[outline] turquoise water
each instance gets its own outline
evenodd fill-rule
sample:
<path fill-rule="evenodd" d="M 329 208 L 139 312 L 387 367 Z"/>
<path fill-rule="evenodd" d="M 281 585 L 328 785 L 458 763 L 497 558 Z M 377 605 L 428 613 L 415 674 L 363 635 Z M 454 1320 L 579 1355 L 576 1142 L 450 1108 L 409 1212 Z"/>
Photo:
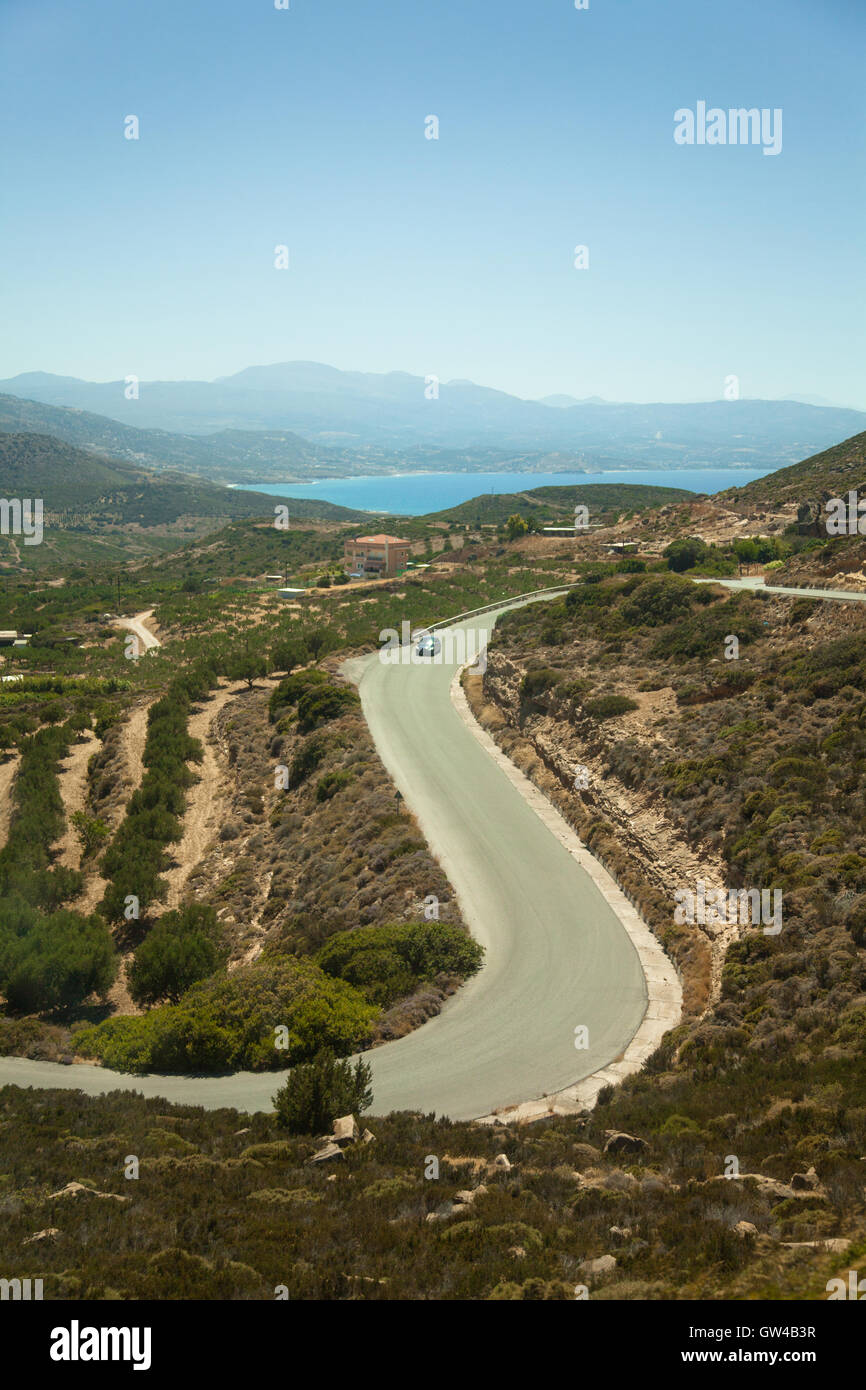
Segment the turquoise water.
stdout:
<path fill-rule="evenodd" d="M 318 499 L 359 510 L 407 515 L 418 515 L 451 507 L 485 493 L 514 493 L 548 485 L 575 485 L 595 483 L 638 483 L 683 488 L 698 492 L 713 492 L 748 482 L 767 473 L 765 468 L 716 469 L 653 470 L 614 470 L 596 473 L 434 473 L 330 479 L 309 484 L 247 483 L 244 488 L 278 497 Z"/>

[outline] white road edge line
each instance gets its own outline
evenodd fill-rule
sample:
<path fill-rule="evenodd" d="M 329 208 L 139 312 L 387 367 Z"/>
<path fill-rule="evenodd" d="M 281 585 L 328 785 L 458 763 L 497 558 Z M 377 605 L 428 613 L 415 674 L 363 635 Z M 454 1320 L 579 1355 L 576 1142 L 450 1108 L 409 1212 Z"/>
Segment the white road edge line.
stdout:
<path fill-rule="evenodd" d="M 569 1088 L 480 1117 L 482 1123 L 537 1119 L 551 1113 L 566 1114 L 592 1107 L 602 1086 L 620 1083 L 628 1075 L 640 1070 L 658 1046 L 664 1034 L 680 1022 L 682 1014 L 682 986 L 676 967 L 622 889 L 599 861 L 588 850 L 569 823 L 534 783 L 513 763 L 475 719 L 461 682 L 464 670 L 477 664 L 480 651 L 457 670 L 450 686 L 451 700 L 459 716 L 545 825 L 587 873 L 616 914 L 636 950 L 646 982 L 648 999 L 645 1015 L 635 1035 L 619 1058 Z"/>

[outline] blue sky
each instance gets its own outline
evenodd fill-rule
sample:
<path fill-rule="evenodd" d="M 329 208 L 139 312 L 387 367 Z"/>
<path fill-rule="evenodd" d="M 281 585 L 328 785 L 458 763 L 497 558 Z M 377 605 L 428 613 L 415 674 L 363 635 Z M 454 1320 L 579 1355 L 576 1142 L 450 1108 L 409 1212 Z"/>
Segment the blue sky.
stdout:
<path fill-rule="evenodd" d="M 268 0 L 80 0 L 1 0 L 0 106 L 3 192 L 0 377 L 38 369 L 102 380 L 124 377 L 209 379 L 260 363 L 306 358 L 352 369 L 467 378 L 529 397 L 555 392 L 637 401 L 716 399 L 732 374 L 748 397 L 810 394 L 866 409 L 864 354 L 866 124 L 862 111 L 866 8 L 859 0 L 726 0 L 592 0 L 586 12 L 565 0 L 298 0 L 285 12 Z M 776 158 L 753 146 L 677 146 L 673 112 L 702 100 L 720 107 L 783 108 L 783 148 Z M 576 244 L 589 246 L 589 270 L 572 267 Z M 290 270 L 273 268 L 278 243 L 290 247 Z M 440 140 L 424 139 L 425 116 L 439 116 Z M 139 116 L 140 140 L 124 140 L 123 121 Z"/>

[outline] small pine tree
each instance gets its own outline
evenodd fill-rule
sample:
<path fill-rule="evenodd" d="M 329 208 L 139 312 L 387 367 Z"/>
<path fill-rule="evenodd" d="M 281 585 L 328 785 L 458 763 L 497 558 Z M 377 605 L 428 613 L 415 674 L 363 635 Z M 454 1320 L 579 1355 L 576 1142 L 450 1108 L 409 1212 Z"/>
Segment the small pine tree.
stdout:
<path fill-rule="evenodd" d="M 353 1067 L 348 1060 L 338 1060 L 330 1050 L 322 1049 L 311 1062 L 296 1064 L 283 1085 L 273 1098 L 278 1122 L 293 1134 L 315 1134 L 329 1130 L 338 1116 L 350 1113 L 359 1114 L 370 1107 L 373 1099 L 371 1085 L 372 1075 L 370 1066 L 359 1057 Z"/>

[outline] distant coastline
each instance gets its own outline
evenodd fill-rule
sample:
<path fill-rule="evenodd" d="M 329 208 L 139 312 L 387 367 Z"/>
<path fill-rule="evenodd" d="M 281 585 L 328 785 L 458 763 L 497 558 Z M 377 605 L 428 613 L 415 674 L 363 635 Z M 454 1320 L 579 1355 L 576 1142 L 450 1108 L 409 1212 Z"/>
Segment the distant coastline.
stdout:
<path fill-rule="evenodd" d="M 360 511 L 411 516 L 442 510 L 488 494 L 517 494 L 548 486 L 576 486 L 603 483 L 646 485 L 686 490 L 695 493 L 712 493 L 729 487 L 736 481 L 748 482 L 767 474 L 766 467 L 740 466 L 673 469 L 614 469 L 595 472 L 576 470 L 565 472 L 460 472 L 420 471 L 297 481 L 231 483 L 232 488 L 261 493 L 291 501 L 313 498 Z"/>

